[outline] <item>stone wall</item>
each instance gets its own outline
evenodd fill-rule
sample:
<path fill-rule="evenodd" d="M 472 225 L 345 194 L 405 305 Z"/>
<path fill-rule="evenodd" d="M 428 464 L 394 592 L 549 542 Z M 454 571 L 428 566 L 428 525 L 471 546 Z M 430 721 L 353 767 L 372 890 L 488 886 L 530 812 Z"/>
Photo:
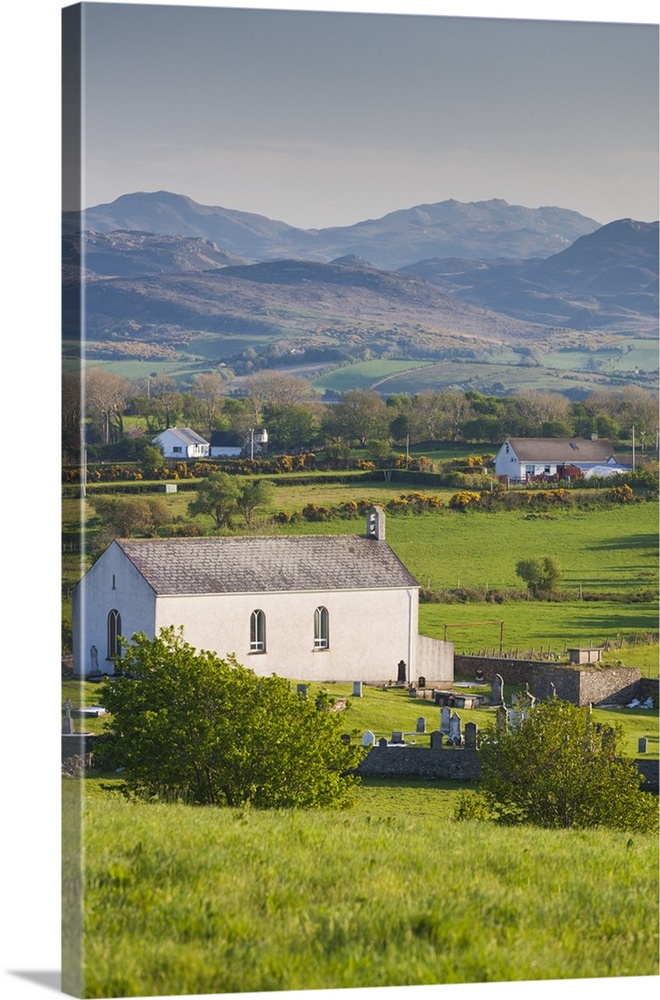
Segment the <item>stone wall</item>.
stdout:
<path fill-rule="evenodd" d="M 471 748 L 460 748 L 432 749 L 420 747 L 393 746 L 381 747 L 375 745 L 361 762 L 357 769 L 358 775 L 362 777 L 415 777 L 432 779 L 471 780 L 478 778 L 480 769 L 477 751 Z"/>
<path fill-rule="evenodd" d="M 539 661 L 461 655 L 455 654 L 455 672 L 458 677 L 475 678 L 477 671 L 481 670 L 484 680 L 491 681 L 496 673 L 502 676 L 506 684 L 523 686 L 526 682 L 535 698 L 544 699 L 550 696 L 553 683 L 558 698 L 582 706 L 605 703 L 628 704 L 634 697 L 644 701 L 650 694 L 658 705 L 658 683 L 643 679 L 639 670 L 634 668 L 559 666 Z"/>

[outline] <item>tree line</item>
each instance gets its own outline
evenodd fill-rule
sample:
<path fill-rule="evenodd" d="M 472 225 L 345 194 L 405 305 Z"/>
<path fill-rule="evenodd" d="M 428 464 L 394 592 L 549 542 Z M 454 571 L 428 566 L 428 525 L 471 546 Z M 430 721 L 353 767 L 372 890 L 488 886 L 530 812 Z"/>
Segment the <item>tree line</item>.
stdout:
<path fill-rule="evenodd" d="M 62 396 L 64 454 L 76 462 L 83 431 L 90 456 L 105 460 L 136 460 L 154 435 L 172 426 L 190 426 L 207 439 L 216 431 L 228 431 L 247 443 L 252 428 L 267 426 L 270 450 L 292 453 L 305 449 L 328 448 L 339 456 L 353 446 L 368 446 L 374 457 L 382 457 L 392 449 L 431 441 L 476 442 L 498 445 L 507 437 L 598 437 L 629 442 L 634 428 L 640 452 L 655 450 L 658 427 L 657 394 L 632 385 L 615 390 L 598 388 L 581 400 L 571 400 L 558 394 L 527 390 L 508 396 L 485 395 L 477 391 L 424 391 L 412 396 L 400 393 L 383 397 L 373 390 L 353 389 L 346 392 L 335 403 L 324 403 L 308 380 L 283 373 L 263 373 L 245 381 L 244 396 L 229 395 L 234 386 L 221 370 L 197 375 L 184 389 L 170 378 L 156 373 L 144 380 L 132 381 L 98 366 L 91 366 L 84 375 L 84 410 L 78 373 L 64 373 Z"/>

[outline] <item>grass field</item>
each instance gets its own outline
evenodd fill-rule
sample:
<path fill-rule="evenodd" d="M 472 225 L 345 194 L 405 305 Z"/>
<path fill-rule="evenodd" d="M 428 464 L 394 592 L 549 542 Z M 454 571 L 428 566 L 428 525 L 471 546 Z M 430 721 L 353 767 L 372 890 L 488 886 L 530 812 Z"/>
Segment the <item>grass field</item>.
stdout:
<path fill-rule="evenodd" d="M 336 815 L 290 810 L 266 812 L 125 803 L 106 792 L 96 795 L 88 778 L 84 810 L 85 850 L 84 997 L 256 991 L 657 975 L 657 842 L 654 837 L 604 831 L 547 831 L 525 828 L 503 829 L 477 822 L 455 823 L 449 818 L 458 790 L 407 783 L 401 788 L 373 781 L 360 790 L 356 808 Z M 65 801 L 76 798 L 75 780 L 64 783 Z"/>

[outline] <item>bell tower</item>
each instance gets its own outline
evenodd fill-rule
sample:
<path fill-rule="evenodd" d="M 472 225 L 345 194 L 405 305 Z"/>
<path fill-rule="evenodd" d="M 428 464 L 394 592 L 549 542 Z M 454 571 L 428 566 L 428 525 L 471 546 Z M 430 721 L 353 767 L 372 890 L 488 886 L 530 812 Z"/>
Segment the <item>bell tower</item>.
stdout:
<path fill-rule="evenodd" d="M 385 541 L 385 510 L 379 505 L 370 506 L 367 516 L 367 538 L 377 541 Z"/>

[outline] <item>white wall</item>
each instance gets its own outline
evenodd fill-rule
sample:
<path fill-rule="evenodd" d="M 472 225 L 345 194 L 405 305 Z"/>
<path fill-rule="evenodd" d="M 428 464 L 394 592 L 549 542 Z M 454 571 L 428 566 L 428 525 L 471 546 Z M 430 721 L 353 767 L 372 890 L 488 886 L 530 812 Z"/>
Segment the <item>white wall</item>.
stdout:
<path fill-rule="evenodd" d="M 305 592 L 248 595 L 207 595 L 191 597 L 162 597 L 158 599 L 155 626 L 156 630 L 169 624 L 183 625 L 186 640 L 197 649 L 211 650 L 223 656 L 233 652 L 239 661 L 261 675 L 277 674 L 294 680 L 360 680 L 371 683 L 397 679 L 397 663 L 403 659 L 414 673 L 418 617 L 418 597 L 416 589 L 402 590 Z M 266 653 L 250 653 L 250 615 L 257 608 L 266 615 Z M 329 612 L 329 649 L 314 651 L 314 610 L 322 604 Z"/>
<path fill-rule="evenodd" d="M 419 635 L 417 639 L 416 676 L 412 678 L 415 683 L 421 675 L 426 679 L 426 685 L 440 683 L 452 685 L 454 678 L 454 643 Z"/>
<path fill-rule="evenodd" d="M 73 596 L 74 668 L 75 674 L 89 674 L 91 670 L 90 650 L 92 645 L 96 646 L 98 653 L 98 668 L 103 673 L 112 673 L 114 669 L 113 661 L 107 661 L 107 618 L 110 611 L 116 609 L 121 617 L 121 634 L 128 638 L 137 632 L 143 631 L 149 635 L 154 635 L 155 609 L 154 593 L 129 560 L 125 557 L 117 543 L 113 542 L 100 559 L 93 565 L 75 590 Z"/>

